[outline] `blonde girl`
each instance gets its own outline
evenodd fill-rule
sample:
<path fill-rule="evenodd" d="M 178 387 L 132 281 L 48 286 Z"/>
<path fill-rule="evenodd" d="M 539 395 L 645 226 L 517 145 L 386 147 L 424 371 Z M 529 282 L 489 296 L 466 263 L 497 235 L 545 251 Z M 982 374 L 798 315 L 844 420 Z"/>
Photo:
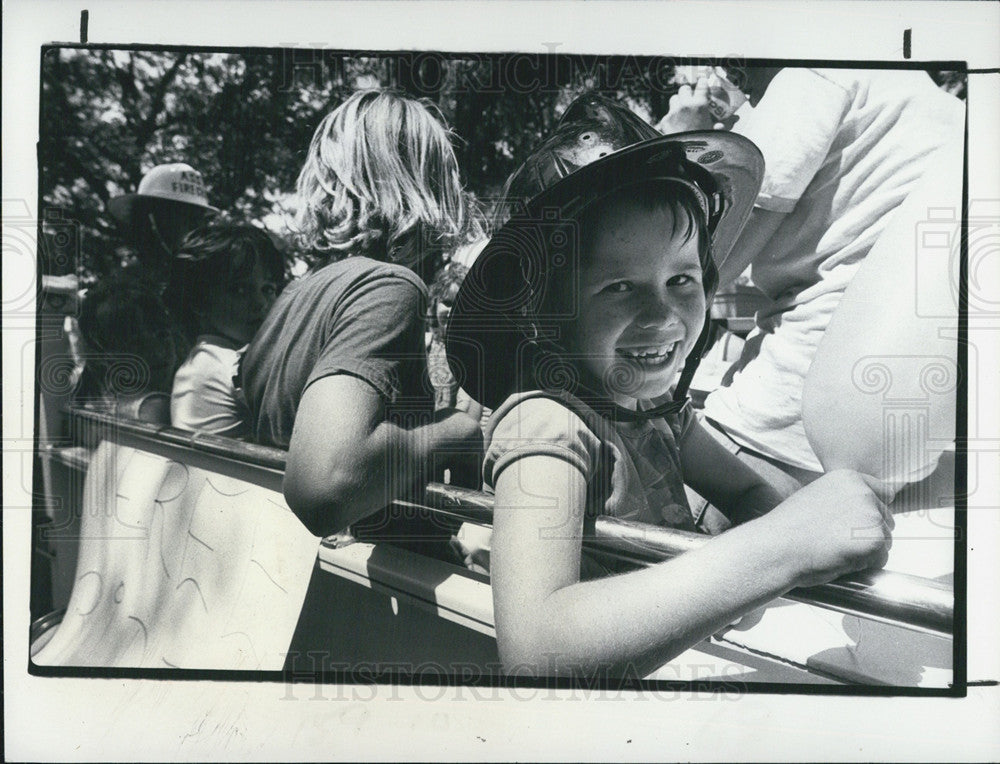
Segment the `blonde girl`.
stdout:
<path fill-rule="evenodd" d="M 242 378 L 255 440 L 289 449 L 283 489 L 290 507 L 316 535 L 337 532 L 411 490 L 416 490 L 428 476 L 433 454 L 447 444 L 453 450 L 477 451 L 481 443 L 477 411 L 471 415 L 453 408 L 433 413 L 433 390 L 427 382 L 424 336 L 426 289 L 423 279 L 450 248 L 464 241 L 476 227 L 477 215 L 461 185 L 449 131 L 432 106 L 394 92 L 373 90 L 355 93 L 319 123 L 298 181 L 297 236 L 302 255 L 317 264 L 314 270 L 282 292 L 243 359 Z M 428 534 L 437 539 L 443 531 L 432 527 Z"/>

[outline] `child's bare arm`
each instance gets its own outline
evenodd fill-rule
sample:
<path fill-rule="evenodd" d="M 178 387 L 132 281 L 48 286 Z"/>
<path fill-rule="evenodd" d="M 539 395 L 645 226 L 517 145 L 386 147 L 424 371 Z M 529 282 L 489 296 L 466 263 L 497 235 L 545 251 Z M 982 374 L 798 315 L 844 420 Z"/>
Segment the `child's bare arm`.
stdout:
<path fill-rule="evenodd" d="M 534 456 L 515 461 L 501 473 L 497 481 L 492 556 L 492 575 L 498 643 L 506 671 L 514 673 L 561 674 L 610 670 L 621 676 L 628 666 L 642 676 L 748 611 L 797 586 L 820 583 L 856 570 L 884 565 L 889 544 L 884 507 L 858 474 L 844 471 L 828 474 L 790 498 L 768 515 L 727 532 L 700 549 L 643 570 L 587 582 L 578 581 L 586 484 L 582 474 L 562 460 L 548 456 Z"/>
<path fill-rule="evenodd" d="M 765 514 L 781 502 L 782 496 L 753 470 L 728 451 L 697 422 L 693 422 L 680 445 L 680 456 L 685 482 L 726 515 L 735 525 Z"/>
<path fill-rule="evenodd" d="M 437 422 L 407 430 L 385 419 L 384 400 L 371 385 L 352 375 L 336 374 L 316 381 L 306 389 L 299 406 L 289 447 L 283 490 L 290 507 L 314 534 L 325 535 L 338 531 L 386 505 L 408 487 L 426 478 L 426 471 L 432 463 L 431 454 L 445 442 L 467 444 L 469 451 L 482 447 L 478 421 L 457 410 L 439 412 Z"/>

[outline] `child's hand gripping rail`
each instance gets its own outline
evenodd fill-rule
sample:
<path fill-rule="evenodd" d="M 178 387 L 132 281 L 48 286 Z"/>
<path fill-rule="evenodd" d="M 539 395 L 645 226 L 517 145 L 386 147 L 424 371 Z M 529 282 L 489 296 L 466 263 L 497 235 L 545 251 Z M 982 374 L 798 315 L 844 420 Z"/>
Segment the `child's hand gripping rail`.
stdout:
<path fill-rule="evenodd" d="M 888 571 L 862 571 L 821 585 L 790 590 L 784 597 L 848 614 L 898 625 L 909 629 L 946 637 L 952 637 L 954 592 L 950 586 L 916 576 Z M 624 557 L 640 565 L 649 565 L 697 548 L 712 540 L 709 536 L 603 516 L 595 520 L 593 537 L 585 539 L 585 545 L 603 553 Z M 426 499 L 428 506 L 462 520 L 486 524 L 492 521 L 493 498 L 479 491 L 437 484 L 427 486 Z"/>

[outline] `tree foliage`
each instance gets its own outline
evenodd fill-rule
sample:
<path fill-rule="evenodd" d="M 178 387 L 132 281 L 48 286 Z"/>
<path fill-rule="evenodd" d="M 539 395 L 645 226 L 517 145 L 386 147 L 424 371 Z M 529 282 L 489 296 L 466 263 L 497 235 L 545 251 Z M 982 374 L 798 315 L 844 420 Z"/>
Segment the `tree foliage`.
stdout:
<path fill-rule="evenodd" d="M 40 179 L 44 206 L 63 209 L 63 217 L 76 222 L 82 237 L 82 258 L 76 265 L 87 280 L 119 269 L 124 258 L 123 242 L 105 207 L 111 197 L 135 191 L 143 174 L 158 163 L 186 161 L 204 174 L 211 203 L 232 214 L 274 225 L 295 182 L 317 122 L 355 89 L 363 87 L 394 87 L 435 102 L 453 128 L 457 153 L 468 189 L 488 202 L 520 159 L 549 131 L 563 108 L 578 93 L 590 88 L 624 99 L 649 115 L 663 113 L 670 92 L 669 71 L 651 81 L 652 59 L 492 55 L 456 57 L 431 54 L 352 56 L 333 51 L 287 50 L 232 53 L 55 48 L 44 55 L 42 71 L 43 100 L 40 145 Z"/>
<path fill-rule="evenodd" d="M 353 91 L 365 87 L 394 87 L 436 103 L 454 131 L 456 151 L 466 186 L 489 206 L 506 178 L 551 128 L 571 99 L 590 88 L 624 101 L 649 120 L 660 119 L 675 89 L 672 59 L 652 57 L 503 54 L 448 55 L 421 52 L 362 57 L 328 50 L 296 49 L 226 52 L 52 48 L 43 56 L 40 140 L 40 183 L 43 206 L 57 209 L 78 228 L 82 255 L 71 264 L 46 266 L 52 273 L 76 269 L 86 282 L 119 269 L 127 254 L 119 233 L 105 206 L 111 197 L 135 191 L 143 174 L 157 164 L 184 161 L 201 171 L 207 183 L 210 203 L 231 214 L 276 227 L 283 213 L 317 123 Z M 954 91 L 956 80 L 945 73 L 936 73 L 940 84 Z"/>

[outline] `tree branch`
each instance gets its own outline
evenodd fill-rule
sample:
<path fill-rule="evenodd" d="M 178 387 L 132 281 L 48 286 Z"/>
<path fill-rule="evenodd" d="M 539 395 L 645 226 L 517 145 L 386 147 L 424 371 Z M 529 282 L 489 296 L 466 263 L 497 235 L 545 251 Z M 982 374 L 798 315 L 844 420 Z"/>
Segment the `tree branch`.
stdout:
<path fill-rule="evenodd" d="M 76 152 L 68 149 L 64 154 L 67 158 L 68 162 L 101 200 L 106 205 L 110 198 L 110 195 L 106 187 L 106 184 L 101 182 L 100 178 L 84 163 Z"/>
<path fill-rule="evenodd" d="M 157 128 L 157 120 L 164 107 L 165 97 L 167 90 L 176 77 L 181 67 L 187 58 L 187 54 L 181 54 L 157 83 L 150 96 L 150 106 L 146 117 L 141 124 L 136 134 L 136 149 L 143 151 Z"/>
<path fill-rule="evenodd" d="M 106 60 L 112 69 L 122 92 L 122 99 L 123 110 L 126 120 L 131 126 L 133 122 L 128 105 L 134 106 L 139 101 L 139 93 L 134 80 L 134 69 L 131 56 L 129 58 L 129 66 L 127 71 L 118 66 L 114 61 L 114 57 L 109 53 Z"/>

